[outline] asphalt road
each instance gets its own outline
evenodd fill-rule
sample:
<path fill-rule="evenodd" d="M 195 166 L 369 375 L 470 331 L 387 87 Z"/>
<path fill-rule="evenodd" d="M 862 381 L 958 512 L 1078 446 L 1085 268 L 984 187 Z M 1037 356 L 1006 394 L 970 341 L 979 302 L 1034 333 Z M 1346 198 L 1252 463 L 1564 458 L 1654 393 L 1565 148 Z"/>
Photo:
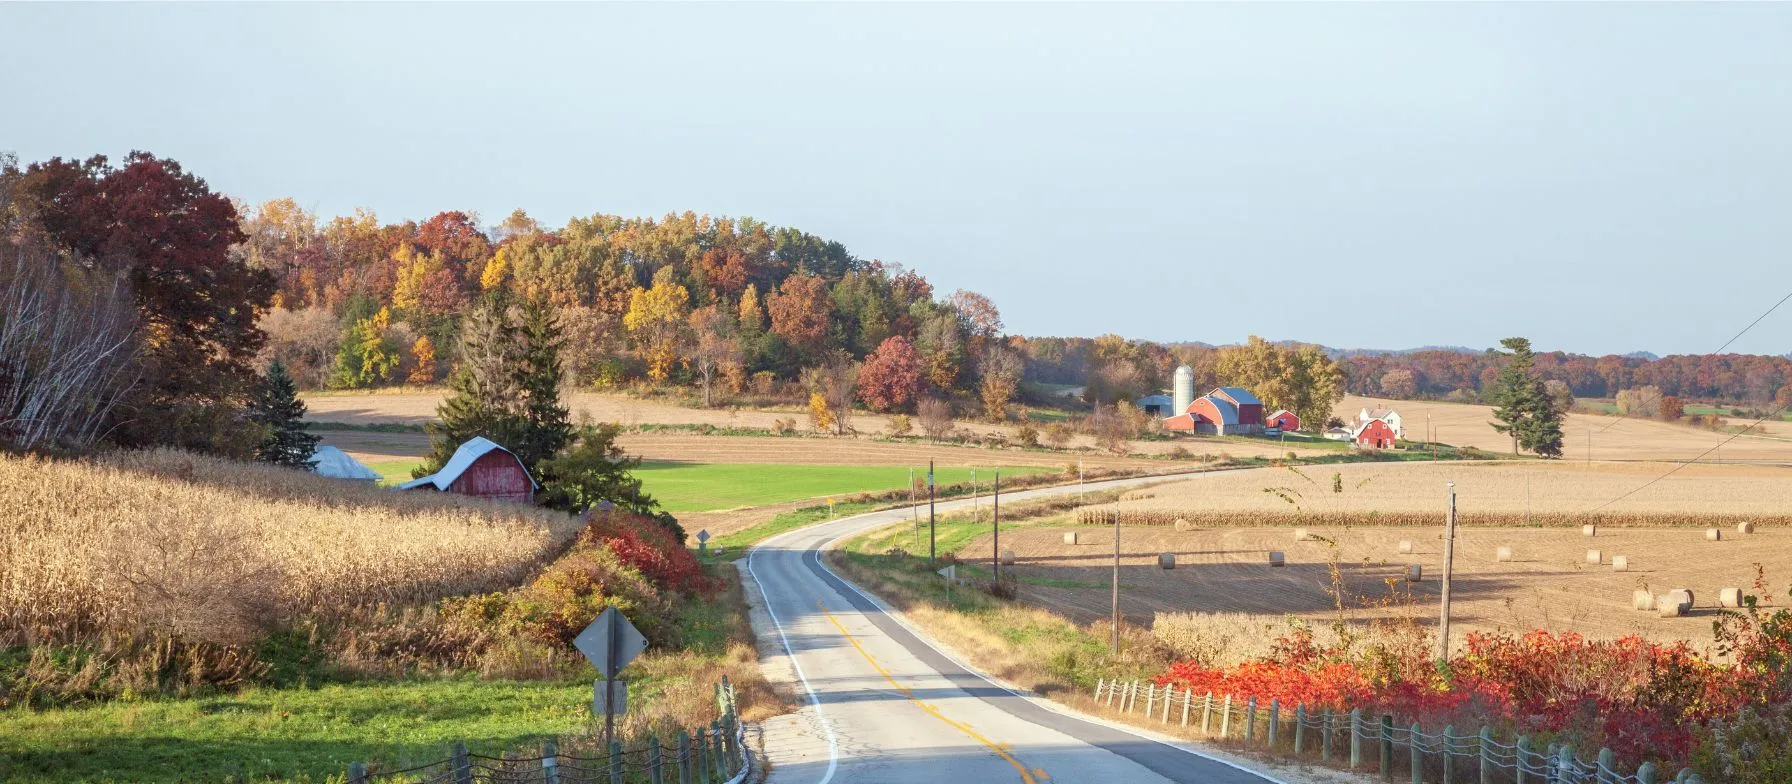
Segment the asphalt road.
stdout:
<path fill-rule="evenodd" d="M 841 537 L 909 519 L 908 509 L 856 515 L 771 537 L 748 554 L 747 572 L 759 588 L 771 629 L 758 632 L 783 654 L 764 661 L 766 668 L 792 671 L 809 702 L 797 714 L 765 723 L 762 734 L 774 784 L 1002 782 L 1082 784 L 1100 782 L 1264 784 L 1279 780 L 1205 755 L 1188 746 L 1076 713 L 1037 697 L 1011 691 L 941 651 L 869 596 L 828 570 L 820 560 L 820 550 Z M 1020 501 L 1078 492 L 1075 486 L 1004 493 L 1003 501 Z M 1088 483 L 1087 490 L 1108 489 L 1163 480 L 1156 477 Z M 967 507 L 969 500 L 937 504 L 941 511 Z"/>

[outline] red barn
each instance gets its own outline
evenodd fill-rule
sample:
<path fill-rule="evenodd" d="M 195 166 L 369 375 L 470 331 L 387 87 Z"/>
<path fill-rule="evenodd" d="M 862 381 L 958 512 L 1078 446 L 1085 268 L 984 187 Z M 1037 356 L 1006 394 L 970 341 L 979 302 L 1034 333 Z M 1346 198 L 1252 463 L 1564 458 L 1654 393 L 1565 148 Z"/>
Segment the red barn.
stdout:
<path fill-rule="evenodd" d="M 1264 429 L 1262 403 L 1246 390 L 1236 387 L 1222 387 L 1194 400 L 1182 414 L 1163 420 L 1163 426 L 1166 430 L 1218 435 L 1239 434 L 1260 435 Z"/>
<path fill-rule="evenodd" d="M 498 444 L 483 437 L 475 437 L 460 446 L 440 471 L 399 485 L 400 489 L 430 489 L 494 500 L 531 503 L 539 486 L 516 455 Z"/>
<path fill-rule="evenodd" d="M 1360 447 L 1377 449 L 1391 448 L 1395 445 L 1396 435 L 1393 429 L 1385 421 L 1374 419 L 1361 424 L 1354 433 L 1353 442 Z"/>
<path fill-rule="evenodd" d="M 1277 410 L 1266 422 L 1266 427 L 1279 429 L 1284 432 L 1296 431 L 1300 428 L 1300 420 L 1297 415 L 1286 410 Z"/>

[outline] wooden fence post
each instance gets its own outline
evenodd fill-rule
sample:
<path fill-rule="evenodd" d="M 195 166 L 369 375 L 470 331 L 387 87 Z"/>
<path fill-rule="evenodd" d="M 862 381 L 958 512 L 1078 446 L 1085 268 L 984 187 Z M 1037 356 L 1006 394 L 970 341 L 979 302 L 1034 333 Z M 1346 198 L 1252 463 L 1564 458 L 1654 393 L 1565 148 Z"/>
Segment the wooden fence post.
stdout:
<path fill-rule="evenodd" d="M 1279 734 L 1279 698 L 1272 698 L 1269 709 L 1268 718 L 1269 720 L 1266 737 L 1267 746 L 1272 750 L 1276 748 Z"/>
<path fill-rule="evenodd" d="M 1306 713 L 1304 703 L 1297 703 L 1294 733 L 1293 739 L 1294 753 L 1297 758 L 1304 753 L 1305 737 Z"/>
<path fill-rule="evenodd" d="M 1181 720 L 1181 726 L 1185 728 L 1189 726 L 1189 717 L 1192 701 L 1192 686 L 1185 690 Z"/>
<path fill-rule="evenodd" d="M 1161 704 L 1161 712 L 1160 723 L 1167 724 L 1173 700 L 1174 689 L 1173 685 L 1167 685 Z"/>
<path fill-rule="evenodd" d="M 1100 704 L 1105 679 L 1098 678 L 1098 682 L 1094 691 L 1094 698 L 1097 703 Z"/>
<path fill-rule="evenodd" d="M 1202 718 L 1201 731 L 1204 736 L 1210 735 L 1210 723 L 1213 706 L 1213 695 L 1211 691 L 1206 694 L 1202 714 Z"/>
<path fill-rule="evenodd" d="M 693 777 L 693 766 L 691 740 L 687 731 L 681 728 L 677 736 L 677 762 L 679 766 L 679 784 L 694 784 Z"/>
<path fill-rule="evenodd" d="M 542 754 L 543 779 L 545 784 L 559 784 L 557 744 L 552 738 L 543 743 Z"/>
<path fill-rule="evenodd" d="M 1148 719 L 1153 713 L 1153 709 L 1155 705 L 1156 691 L 1154 682 L 1147 685 L 1147 703 L 1144 713 Z"/>
<path fill-rule="evenodd" d="M 1393 739 L 1392 716 L 1384 714 L 1381 718 L 1379 739 L 1380 753 L 1380 771 L 1384 779 L 1391 781 L 1393 776 Z"/>
<path fill-rule="evenodd" d="M 1453 725 L 1447 725 L 1443 731 L 1442 737 L 1443 757 L 1442 761 L 1443 767 L 1443 784 L 1453 784 L 1453 774 L 1455 751 L 1455 736 Z"/>
<path fill-rule="evenodd" d="M 456 742 L 453 747 L 451 763 L 451 777 L 455 784 L 473 784 L 470 756 L 466 745 L 462 742 Z"/>
<path fill-rule="evenodd" d="M 1244 734 L 1244 739 L 1247 743 L 1254 740 L 1254 732 L 1257 715 L 1257 699 L 1254 695 L 1247 699 L 1246 720 Z"/>
<path fill-rule="evenodd" d="M 1656 767 L 1653 763 L 1645 762 L 1638 769 L 1636 775 L 1639 784 L 1657 784 L 1657 771 Z"/>
<path fill-rule="evenodd" d="M 1596 759 L 1595 781 L 1602 781 L 1608 776 L 1616 777 L 1620 775 L 1616 770 L 1615 753 L 1608 748 L 1601 748 Z"/>
<path fill-rule="evenodd" d="M 1564 743 L 1558 748 L 1555 770 L 1555 775 L 1558 781 L 1569 782 L 1574 775 L 1576 770 L 1574 753 L 1572 745 Z"/>
<path fill-rule="evenodd" d="M 347 780 L 348 784 L 366 784 L 367 780 L 367 775 L 365 763 L 361 762 L 351 762 L 348 767 L 347 776 Z"/>
<path fill-rule="evenodd" d="M 624 769 L 621 742 L 617 740 L 611 740 L 609 750 L 609 771 L 611 784 L 623 784 Z"/>
<path fill-rule="evenodd" d="M 725 780 L 732 775 L 731 763 L 726 758 L 724 751 L 723 734 L 719 720 L 711 722 L 711 746 L 714 757 L 714 763 L 713 767 L 716 772 L 716 777 L 721 780 Z"/>
<path fill-rule="evenodd" d="M 1484 725 L 1478 734 L 1478 749 L 1480 760 L 1480 784 L 1493 784 L 1494 752 L 1491 729 Z"/>
<path fill-rule="evenodd" d="M 1516 742 L 1515 760 L 1516 760 L 1514 780 L 1516 784 L 1527 784 L 1526 761 L 1526 755 L 1530 753 L 1528 736 L 1520 735 Z"/>
<path fill-rule="evenodd" d="M 695 776 L 697 784 L 710 784 L 713 780 L 709 765 L 706 731 L 700 724 L 692 736 L 692 753 L 695 759 Z"/>
<path fill-rule="evenodd" d="M 1409 755 L 1410 771 L 1412 784 L 1422 784 L 1422 763 L 1424 754 L 1420 739 L 1422 734 L 1420 725 L 1416 722 L 1411 725 L 1409 733 Z"/>
<path fill-rule="evenodd" d="M 1322 713 L 1321 756 L 1323 761 L 1329 762 L 1332 758 L 1334 729 L 1333 724 L 1333 712 L 1328 706 Z"/>
<path fill-rule="evenodd" d="M 648 762 L 651 780 L 651 784 L 664 784 L 664 780 L 660 744 L 657 737 L 649 737 Z"/>
<path fill-rule="evenodd" d="M 1222 740 L 1229 738 L 1230 711 L 1232 698 L 1229 693 L 1225 697 L 1222 710 L 1220 736 Z"/>
<path fill-rule="evenodd" d="M 1350 713 L 1350 766 L 1352 770 L 1360 769 L 1362 764 L 1362 756 L 1361 741 L 1364 730 L 1362 723 L 1361 708 L 1353 708 Z"/>

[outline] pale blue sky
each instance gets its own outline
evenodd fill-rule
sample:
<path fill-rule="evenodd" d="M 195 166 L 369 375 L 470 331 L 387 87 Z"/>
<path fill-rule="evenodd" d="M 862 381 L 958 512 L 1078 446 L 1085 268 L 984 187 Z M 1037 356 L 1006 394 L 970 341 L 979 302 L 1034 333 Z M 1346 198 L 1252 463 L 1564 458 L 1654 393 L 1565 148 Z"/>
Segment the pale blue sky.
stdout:
<path fill-rule="evenodd" d="M 686 210 L 755 217 L 842 241 L 857 254 L 915 266 L 946 290 L 964 286 L 993 296 L 1014 332 L 1233 342 L 1251 333 L 1345 347 L 1488 346 L 1511 334 L 1529 335 L 1541 348 L 1596 352 L 1710 352 L 1792 286 L 1792 4 L 868 5 L 10 5 L 0 5 L 0 145 L 27 160 L 144 149 L 181 160 L 220 190 L 253 202 L 288 195 L 326 215 L 368 206 L 388 221 L 468 208 L 492 223 L 519 205 L 549 224 L 596 211 L 643 216 Z M 1760 325 L 1734 349 L 1768 354 L 1792 351 L 1792 306 Z"/>

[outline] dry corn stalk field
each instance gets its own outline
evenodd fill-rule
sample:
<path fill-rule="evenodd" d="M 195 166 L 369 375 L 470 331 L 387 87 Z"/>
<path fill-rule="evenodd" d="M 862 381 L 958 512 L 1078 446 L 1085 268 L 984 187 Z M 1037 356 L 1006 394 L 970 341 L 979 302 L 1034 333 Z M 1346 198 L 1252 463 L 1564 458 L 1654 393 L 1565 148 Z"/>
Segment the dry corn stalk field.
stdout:
<path fill-rule="evenodd" d="M 161 626 L 223 642 L 245 637 L 270 619 L 376 603 L 400 605 L 512 585 L 559 551 L 577 533 L 577 521 L 565 515 L 521 506 L 492 504 L 458 496 L 398 492 L 276 468 L 233 463 L 174 451 L 114 454 L 91 461 L 56 461 L 0 454 L 0 586 L 0 638 L 24 634 L 69 640 L 100 632 L 132 633 Z"/>
<path fill-rule="evenodd" d="M 1117 508 L 1123 524 L 1170 525 L 1180 518 L 1198 526 L 1354 525 L 1435 525 L 1442 521 L 1447 501 L 1446 482 L 1455 482 L 1459 523 L 1470 526 L 1575 526 L 1587 524 L 1638 526 L 1733 526 L 1743 520 L 1768 525 L 1792 523 L 1792 467 L 1691 464 L 1658 481 L 1650 482 L 1676 466 L 1662 463 L 1577 463 L 1570 461 L 1449 461 L 1434 463 L 1369 463 L 1223 472 L 1127 493 L 1115 507 L 1089 510 L 1083 515 L 1092 521 Z"/>

